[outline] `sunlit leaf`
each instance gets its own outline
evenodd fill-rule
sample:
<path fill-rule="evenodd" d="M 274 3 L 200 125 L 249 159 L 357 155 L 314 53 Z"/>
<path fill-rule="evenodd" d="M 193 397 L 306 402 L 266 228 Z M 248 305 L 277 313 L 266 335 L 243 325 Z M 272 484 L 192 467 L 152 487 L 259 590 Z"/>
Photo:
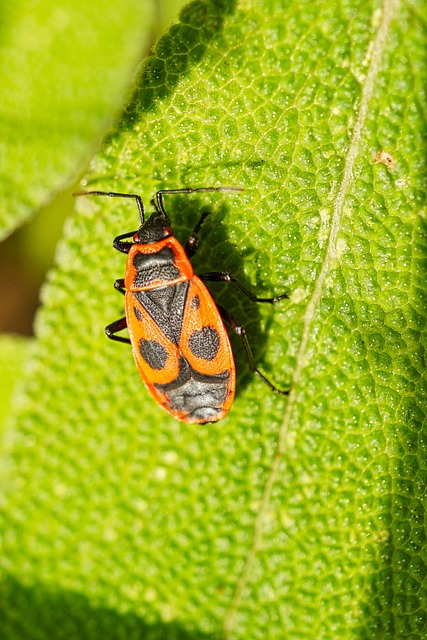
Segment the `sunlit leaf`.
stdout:
<path fill-rule="evenodd" d="M 228 269 L 259 294 L 290 292 L 290 299 L 264 309 L 218 284 L 213 292 L 246 327 L 258 366 L 280 386 L 291 385 L 289 399 L 279 398 L 249 372 L 241 346 L 234 341 L 238 374 L 238 395 L 229 416 L 218 424 L 189 427 L 173 420 L 154 403 L 139 379 L 129 348 L 105 340 L 103 326 L 122 315 L 123 299 L 113 289 L 113 280 L 123 275 L 124 257 L 111 250 L 112 237 L 136 228 L 139 216 L 132 201 L 83 198 L 59 251 L 59 263 L 43 293 L 44 308 L 38 319 L 38 350 L 26 386 L 26 403 L 16 409 L 14 443 L 4 495 L 3 551 L 3 638 L 133 638 L 322 639 L 424 638 L 427 623 L 425 497 L 426 477 L 426 130 L 426 11 L 421 3 L 401 4 L 395 0 L 356 2 L 224 2 L 198 0 L 188 6 L 144 66 L 123 119 L 93 162 L 87 188 L 141 193 L 148 209 L 156 189 L 186 186 L 244 186 L 244 193 L 169 197 L 166 205 L 177 235 L 184 240 L 204 209 L 213 211 L 202 228 L 196 270 Z"/>

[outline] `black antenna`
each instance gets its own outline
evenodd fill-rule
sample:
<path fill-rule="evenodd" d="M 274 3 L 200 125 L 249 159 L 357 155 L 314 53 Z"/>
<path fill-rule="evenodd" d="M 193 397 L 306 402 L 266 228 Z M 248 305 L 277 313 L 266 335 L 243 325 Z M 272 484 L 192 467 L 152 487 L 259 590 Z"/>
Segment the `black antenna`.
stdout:
<path fill-rule="evenodd" d="M 100 196 L 115 197 L 130 198 L 135 200 L 140 214 L 141 224 L 144 224 L 145 219 L 144 216 L 144 208 L 142 200 L 140 196 L 136 194 L 126 193 L 109 192 L 99 191 L 82 191 L 73 193 L 73 196 L 84 196 L 91 195 Z"/>
<path fill-rule="evenodd" d="M 174 194 L 186 194 L 202 192 L 240 192 L 244 190 L 243 188 L 233 187 L 206 187 L 202 188 L 191 188 L 173 189 L 161 190 L 156 193 L 156 201 L 158 209 L 163 216 L 168 217 L 164 209 L 163 200 L 163 195 Z"/>

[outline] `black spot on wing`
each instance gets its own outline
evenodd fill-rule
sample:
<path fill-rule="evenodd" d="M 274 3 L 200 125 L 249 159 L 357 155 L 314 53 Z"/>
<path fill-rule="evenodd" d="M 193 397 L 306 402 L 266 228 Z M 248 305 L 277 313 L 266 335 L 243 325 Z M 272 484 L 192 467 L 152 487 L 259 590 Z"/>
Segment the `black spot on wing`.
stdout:
<path fill-rule="evenodd" d="M 193 331 L 188 341 L 188 345 L 192 353 L 197 357 L 209 361 L 214 360 L 218 352 L 220 345 L 220 338 L 218 333 L 213 327 L 206 326 L 199 330 Z"/>
<path fill-rule="evenodd" d="M 190 307 L 191 305 L 191 308 L 196 310 L 199 309 L 200 305 L 200 298 L 198 294 L 196 294 L 191 300 Z"/>
<path fill-rule="evenodd" d="M 168 355 L 167 351 L 163 345 L 154 340 L 150 340 L 140 339 L 138 346 L 141 356 L 150 367 L 155 370 L 159 370 L 163 369 L 166 363 Z"/>

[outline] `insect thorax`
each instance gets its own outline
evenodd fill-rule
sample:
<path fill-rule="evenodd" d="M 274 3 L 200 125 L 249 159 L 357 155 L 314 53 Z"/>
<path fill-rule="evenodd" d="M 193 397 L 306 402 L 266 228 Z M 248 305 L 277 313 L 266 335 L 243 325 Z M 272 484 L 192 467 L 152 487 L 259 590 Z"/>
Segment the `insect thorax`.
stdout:
<path fill-rule="evenodd" d="M 147 290 L 161 287 L 165 287 L 189 280 L 193 275 L 192 268 L 181 245 L 173 238 L 168 238 L 160 242 L 149 245 L 134 244 L 129 254 L 126 287 L 130 291 Z"/>

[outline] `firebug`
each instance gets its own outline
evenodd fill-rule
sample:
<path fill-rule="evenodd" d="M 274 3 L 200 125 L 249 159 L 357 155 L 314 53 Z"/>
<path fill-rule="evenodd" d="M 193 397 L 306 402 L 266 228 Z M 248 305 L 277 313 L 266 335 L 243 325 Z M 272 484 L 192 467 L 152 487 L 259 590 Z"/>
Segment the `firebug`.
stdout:
<path fill-rule="evenodd" d="M 154 211 L 146 220 L 142 199 L 138 194 L 97 191 L 85 191 L 74 194 L 134 199 L 138 208 L 141 224 L 137 230 L 117 236 L 113 242 L 114 249 L 127 254 L 125 278 L 116 280 L 113 286 L 125 296 L 125 316 L 106 326 L 106 334 L 110 339 L 131 344 L 134 358 L 142 379 L 155 400 L 174 417 L 186 423 L 206 423 L 219 421 L 228 413 L 234 399 L 236 382 L 234 358 L 223 319 L 242 340 L 251 370 L 255 373 L 276 393 L 287 396 L 288 390 L 278 390 L 256 367 L 244 327 L 236 322 L 228 310 L 215 303 L 203 281 L 232 282 L 253 302 L 272 303 L 289 297 L 285 294 L 269 298 L 258 298 L 227 271 L 213 272 L 195 276 L 190 260 L 198 246 L 198 234 L 208 212 L 204 212 L 184 246 L 174 237 L 169 218 L 164 208 L 163 195 L 187 193 L 241 191 L 241 189 L 228 187 L 208 187 L 159 190 L 153 200 Z M 129 338 L 116 334 L 128 328 Z"/>

